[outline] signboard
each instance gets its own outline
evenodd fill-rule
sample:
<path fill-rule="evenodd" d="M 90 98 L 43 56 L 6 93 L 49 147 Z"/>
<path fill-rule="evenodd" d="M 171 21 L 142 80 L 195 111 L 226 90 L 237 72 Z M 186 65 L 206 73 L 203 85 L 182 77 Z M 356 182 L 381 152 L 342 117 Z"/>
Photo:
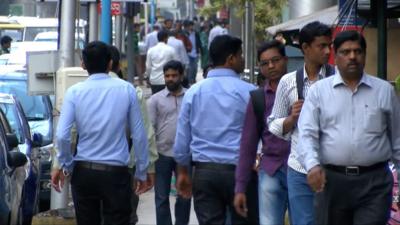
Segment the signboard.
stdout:
<path fill-rule="evenodd" d="M 122 10 L 121 3 L 117 2 L 112 2 L 111 5 L 111 15 L 113 16 L 117 16 L 122 14 Z M 102 8 L 101 2 L 100 4 L 99 2 L 97 6 L 98 8 L 98 13 L 101 14 Z"/>

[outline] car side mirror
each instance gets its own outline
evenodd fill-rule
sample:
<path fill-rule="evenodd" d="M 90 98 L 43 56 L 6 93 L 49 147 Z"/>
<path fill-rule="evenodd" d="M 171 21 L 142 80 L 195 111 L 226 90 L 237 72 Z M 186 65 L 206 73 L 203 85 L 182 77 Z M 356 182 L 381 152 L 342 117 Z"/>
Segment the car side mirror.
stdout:
<path fill-rule="evenodd" d="M 8 147 L 9 145 L 9 150 L 11 150 L 18 146 L 19 144 L 18 138 L 17 138 L 16 134 L 12 133 L 7 133 L 6 135 L 7 141 Z"/>
<path fill-rule="evenodd" d="M 20 152 L 15 151 L 11 151 L 9 152 L 8 153 L 7 162 L 10 167 L 15 168 L 23 166 L 27 163 L 27 160 L 26 155 Z"/>
<path fill-rule="evenodd" d="M 35 147 L 42 147 L 43 145 L 43 135 L 40 133 L 33 133 L 32 138 L 32 146 Z"/>

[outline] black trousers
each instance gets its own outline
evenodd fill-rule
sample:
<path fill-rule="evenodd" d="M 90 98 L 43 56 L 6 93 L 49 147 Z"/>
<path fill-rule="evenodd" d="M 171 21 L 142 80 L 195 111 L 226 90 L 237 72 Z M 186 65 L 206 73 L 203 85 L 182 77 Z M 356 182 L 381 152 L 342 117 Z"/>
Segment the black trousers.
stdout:
<path fill-rule="evenodd" d="M 327 182 L 325 186 L 324 191 L 315 195 L 316 225 L 366 225 L 382 225 L 386 224 L 390 216 L 390 212 L 392 200 L 392 196 L 393 178 L 388 166 L 386 166 L 357 175 L 350 176 L 340 172 L 325 169 Z"/>
<path fill-rule="evenodd" d="M 230 220 L 231 224 L 244 224 L 248 225 L 255 224 L 259 224 L 258 220 L 258 206 L 257 183 L 257 177 L 253 178 L 248 187 L 247 199 L 249 212 L 247 218 L 242 217 L 236 213 L 233 205 L 235 180 L 235 168 L 224 168 L 224 164 L 205 163 L 212 166 L 209 168 L 204 168 L 195 164 L 193 179 L 193 195 L 195 212 L 200 225 L 225 225 L 227 208 L 231 217 Z"/>
<path fill-rule="evenodd" d="M 133 225 L 137 224 L 138 220 L 137 210 L 139 202 L 139 196 L 133 191 L 137 188 L 136 187 L 135 185 L 132 190 L 131 201 L 131 203 L 132 209 L 130 217 L 130 221 L 129 225 Z M 136 169 L 134 166 L 132 170 L 130 170 L 131 174 L 132 182 L 133 184 L 134 178 L 134 177 Z"/>
<path fill-rule="evenodd" d="M 127 167 L 125 171 L 106 171 L 84 168 L 75 166 L 71 179 L 71 186 L 76 216 L 77 225 L 125 225 L 129 224 L 131 209 L 131 199 L 132 189 L 131 176 Z"/>

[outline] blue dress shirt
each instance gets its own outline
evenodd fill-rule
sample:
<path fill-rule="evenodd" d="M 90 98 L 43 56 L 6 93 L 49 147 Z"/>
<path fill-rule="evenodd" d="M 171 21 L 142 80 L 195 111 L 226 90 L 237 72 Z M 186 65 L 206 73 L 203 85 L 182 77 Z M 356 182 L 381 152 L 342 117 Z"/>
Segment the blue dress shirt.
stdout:
<path fill-rule="evenodd" d="M 237 164 L 239 155 L 240 139 L 247 105 L 249 98 L 249 91 L 254 90 L 255 86 L 239 79 L 239 75 L 231 69 L 215 69 L 208 72 L 208 78 L 200 82 L 188 89 L 184 96 L 178 120 L 176 138 L 175 136 L 174 154 L 175 160 L 182 165 L 189 165 L 192 160 L 198 162 L 211 162 L 225 164 Z"/>
<path fill-rule="evenodd" d="M 61 167 L 70 171 L 72 170 L 74 161 L 87 161 L 111 165 L 123 166 L 127 166 L 130 158 L 126 136 L 126 130 L 125 128 L 128 124 L 132 137 L 135 151 L 136 167 L 136 177 L 142 180 L 146 180 L 146 172 L 148 164 L 148 147 L 146 133 L 143 123 L 139 104 L 137 100 L 134 87 L 130 84 L 120 79 L 112 78 L 106 74 L 92 74 L 88 79 L 72 86 L 66 92 L 57 129 L 57 142 L 59 151 L 58 156 Z M 71 127 L 75 124 L 79 135 L 79 139 L 77 149 L 77 153 L 74 157 L 71 152 Z"/>

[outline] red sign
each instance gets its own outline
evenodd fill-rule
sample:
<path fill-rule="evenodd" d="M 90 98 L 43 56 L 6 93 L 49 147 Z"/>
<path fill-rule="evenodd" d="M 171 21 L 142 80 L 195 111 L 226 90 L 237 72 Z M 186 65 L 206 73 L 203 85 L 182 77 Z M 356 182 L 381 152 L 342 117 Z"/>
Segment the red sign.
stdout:
<path fill-rule="evenodd" d="M 118 2 L 111 2 L 111 15 L 113 16 L 117 16 L 122 14 L 121 4 Z M 98 13 L 101 14 L 102 8 L 101 2 L 99 3 L 98 4 Z"/>

